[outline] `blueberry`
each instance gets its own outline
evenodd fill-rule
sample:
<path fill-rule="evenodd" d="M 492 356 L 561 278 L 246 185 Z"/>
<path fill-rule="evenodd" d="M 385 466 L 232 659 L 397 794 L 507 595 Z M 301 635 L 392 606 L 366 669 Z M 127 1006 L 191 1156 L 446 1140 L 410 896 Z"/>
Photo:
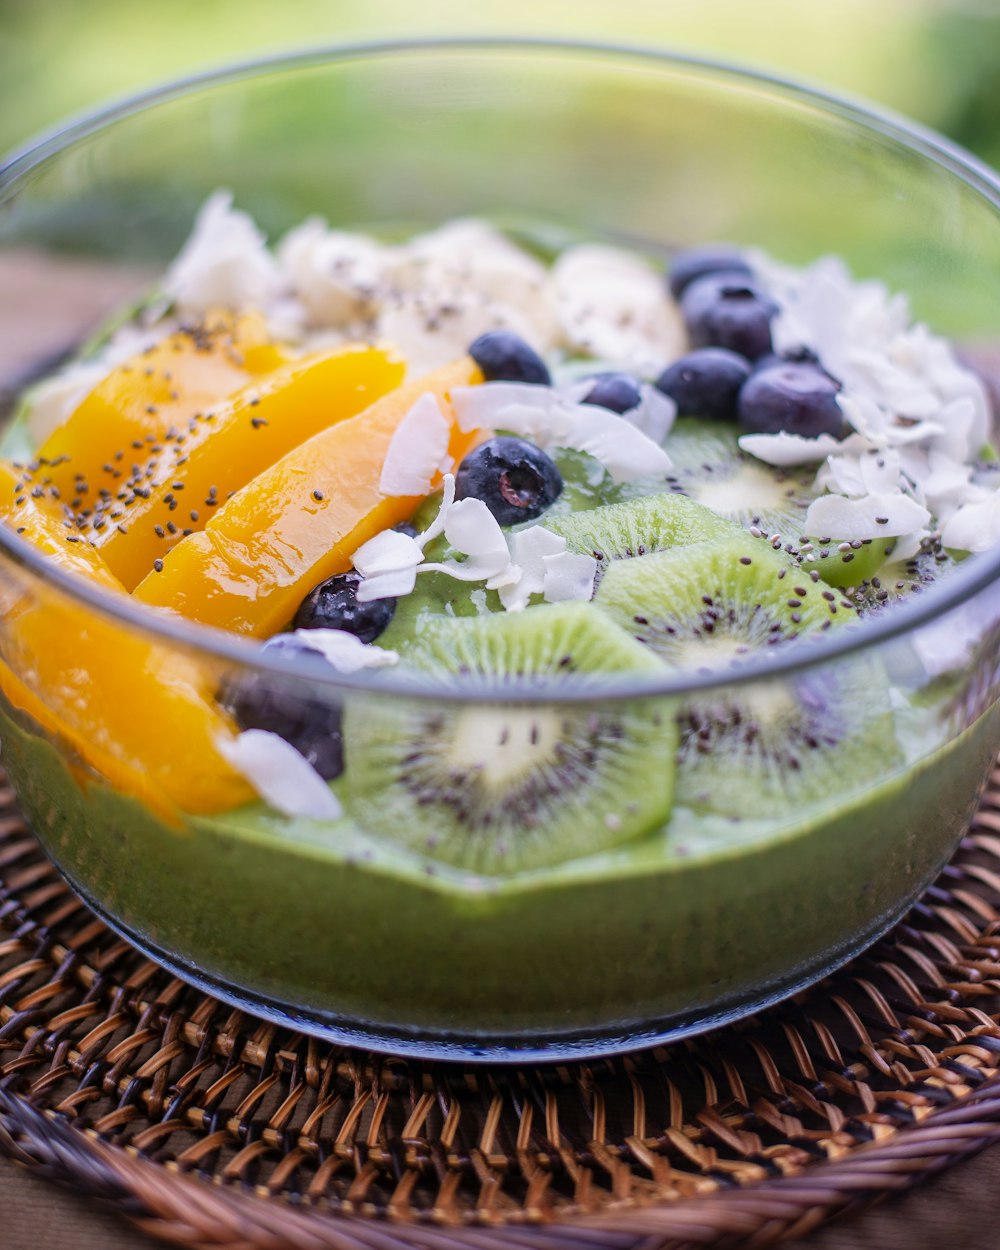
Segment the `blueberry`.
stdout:
<path fill-rule="evenodd" d="M 391 597 L 360 604 L 357 598 L 357 589 L 362 579 L 358 573 L 350 572 L 332 577 L 313 588 L 299 607 L 294 619 L 296 629 L 313 629 L 326 628 L 343 630 L 356 636 L 364 643 L 370 643 L 383 633 L 391 621 L 396 607 L 396 600 Z"/>
<path fill-rule="evenodd" d="M 606 372 L 594 375 L 593 384 L 582 398 L 581 402 L 602 407 L 619 414 L 625 413 L 638 406 L 642 398 L 639 384 L 636 379 L 627 374 L 615 372 Z"/>
<path fill-rule="evenodd" d="M 768 353 L 756 359 L 753 363 L 753 372 L 790 362 L 819 364 L 819 356 L 814 350 L 806 346 L 802 345 L 787 350 L 780 354 L 773 352 Z"/>
<path fill-rule="evenodd" d="M 325 780 L 331 780 L 343 773 L 343 748 L 340 707 L 310 693 L 308 679 L 288 677 L 262 672 L 247 674 L 227 683 L 220 696 L 241 729 L 259 729 L 275 733 L 297 749 Z M 310 659 L 312 663 L 332 669 L 322 655 L 291 635 L 279 635 L 264 644 L 263 651 L 289 659 Z"/>
<path fill-rule="evenodd" d="M 501 525 L 509 525 L 537 518 L 557 499 L 563 488 L 562 478 L 555 463 L 534 444 L 509 436 L 497 436 L 476 447 L 459 465 L 455 478 L 457 499 L 480 498 Z"/>
<path fill-rule="evenodd" d="M 700 247 L 682 250 L 674 256 L 669 269 L 669 289 L 675 299 L 679 300 L 687 287 L 697 279 L 724 271 L 752 277 L 752 270 L 740 253 L 731 248 L 717 247 Z"/>
<path fill-rule="evenodd" d="M 692 282 L 682 297 L 681 308 L 692 347 L 724 347 L 754 361 L 772 350 L 770 323 L 778 309 L 777 305 L 755 280 L 741 273 L 731 271 L 702 277 Z"/>
<path fill-rule="evenodd" d="M 710 347 L 699 349 L 682 357 L 669 366 L 656 381 L 657 388 L 674 400 L 681 415 L 735 422 L 737 398 L 741 388 L 751 373 L 751 367 L 746 358 L 726 349 Z"/>
<path fill-rule="evenodd" d="M 741 426 L 749 432 L 768 433 L 786 432 L 807 437 L 817 437 L 824 433 L 840 439 L 845 433 L 845 421 L 836 397 L 841 385 L 815 363 L 787 361 L 755 371 L 742 388 L 738 401 L 738 419 Z"/>
<path fill-rule="evenodd" d="M 542 359 L 522 338 L 507 330 L 493 330 L 480 335 L 469 347 L 469 353 L 480 369 L 486 381 L 503 381 L 547 385 L 551 384 L 550 372 Z"/>

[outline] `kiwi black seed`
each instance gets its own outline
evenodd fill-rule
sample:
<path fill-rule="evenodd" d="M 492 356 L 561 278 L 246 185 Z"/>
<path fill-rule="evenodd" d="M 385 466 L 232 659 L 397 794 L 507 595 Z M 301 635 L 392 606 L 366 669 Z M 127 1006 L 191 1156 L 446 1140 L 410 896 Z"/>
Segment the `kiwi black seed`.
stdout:
<path fill-rule="evenodd" d="M 495 876 L 530 870 L 606 850 L 662 824 L 671 812 L 677 739 L 674 705 L 658 699 L 549 703 L 543 701 L 490 703 L 488 691 L 514 683 L 546 689 L 571 679 L 581 692 L 600 690 L 599 675 L 664 672 L 654 656 L 587 603 L 545 605 L 514 614 L 432 621 L 405 654 L 406 665 L 434 678 L 442 697 L 432 702 L 355 703 L 345 714 L 345 805 L 357 821 L 373 834 L 460 869 Z M 472 702 L 448 703 L 449 688 L 457 692 L 479 689 L 483 695 Z"/>
<path fill-rule="evenodd" d="M 619 624 L 674 668 L 691 671 L 722 670 L 760 648 L 771 647 L 855 616 L 853 607 L 843 596 L 808 578 L 790 557 L 751 537 L 741 536 L 683 547 L 613 564 L 598 589 L 595 602 Z"/>
<path fill-rule="evenodd" d="M 544 521 L 546 528 L 565 538 L 570 551 L 593 555 L 597 562 L 597 582 L 601 579 L 613 561 L 641 556 L 661 550 L 737 535 L 738 528 L 708 509 L 681 495 L 669 493 L 642 497 Z"/>

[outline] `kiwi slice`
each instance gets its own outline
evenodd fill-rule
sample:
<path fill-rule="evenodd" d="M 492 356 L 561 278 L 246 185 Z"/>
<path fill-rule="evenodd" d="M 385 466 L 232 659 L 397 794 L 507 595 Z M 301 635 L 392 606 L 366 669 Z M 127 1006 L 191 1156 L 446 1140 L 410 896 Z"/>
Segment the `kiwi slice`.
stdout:
<path fill-rule="evenodd" d="M 614 562 L 662 550 L 738 534 L 736 526 L 680 494 L 658 494 L 542 521 L 546 528 L 566 539 L 569 550 L 594 556 L 598 562 L 598 580 Z"/>
<path fill-rule="evenodd" d="M 734 538 L 697 544 L 614 563 L 605 575 L 594 601 L 620 625 L 674 668 L 691 671 L 710 671 L 728 666 L 755 650 L 785 642 L 801 634 L 829 628 L 838 616 L 843 619 L 855 616 L 852 603 L 820 582 L 813 582 L 792 559 L 763 542 L 741 535 Z"/>
<path fill-rule="evenodd" d="M 343 792 L 346 807 L 362 826 L 427 856 L 462 869 L 493 875 L 536 869 L 605 850 L 661 825 L 671 812 L 677 739 L 674 704 L 655 699 L 611 702 L 490 704 L 487 688 L 515 680 L 538 686 L 540 694 L 575 675 L 664 671 L 654 656 L 587 603 L 543 605 L 520 613 L 431 622 L 406 653 L 406 662 L 441 682 L 440 703 L 366 701 L 347 707 L 343 731 L 347 758 Z M 466 690 L 477 681 L 485 686 L 482 701 L 449 705 L 448 691 Z"/>
<path fill-rule="evenodd" d="M 874 575 L 891 554 L 895 540 L 865 540 L 843 542 L 832 536 L 809 537 L 805 528 L 806 513 L 813 500 L 823 493 L 815 486 L 816 466 L 781 468 L 769 466 L 741 451 L 737 443 L 741 432 L 736 425 L 686 418 L 676 421 L 666 445 L 674 466 L 667 483 L 671 490 L 682 493 L 755 535 L 777 543 L 808 570 L 815 570 L 828 585 L 839 587 L 855 586 Z"/>
<path fill-rule="evenodd" d="M 684 805 L 730 817 L 792 813 L 813 803 L 839 801 L 854 785 L 872 782 L 899 760 L 884 673 L 873 661 L 848 657 L 819 670 L 690 697 L 680 711 L 677 798 Z M 810 580 L 788 556 L 750 538 L 692 546 L 613 565 L 600 588 L 595 601 L 670 664 L 687 671 L 719 671 L 762 647 L 771 647 L 857 616 L 845 595 Z"/>
<path fill-rule="evenodd" d="M 888 605 L 925 590 L 942 576 L 957 566 L 958 562 L 942 545 L 938 537 L 932 536 L 923 541 L 920 551 L 908 560 L 886 563 L 870 576 L 862 578 L 845 591 L 845 597 L 853 602 L 860 616 L 868 616 L 880 612 Z"/>
<path fill-rule="evenodd" d="M 854 791 L 883 780 L 903 759 L 896 739 L 886 676 L 880 665 L 867 657 L 842 657 L 835 664 L 774 680 L 692 698 L 680 712 L 677 801 L 685 806 L 730 817 L 799 815 L 810 806 L 843 803 Z"/>
<path fill-rule="evenodd" d="M 808 507 L 820 492 L 815 488 L 815 467 L 780 469 L 769 466 L 740 450 L 737 442 L 741 432 L 736 425 L 682 417 L 675 422 L 665 445 L 674 467 L 667 479 L 670 490 L 686 495 L 721 516 L 746 528 L 754 527 L 768 534 L 780 534 L 797 542 L 805 532 L 803 526 Z"/>

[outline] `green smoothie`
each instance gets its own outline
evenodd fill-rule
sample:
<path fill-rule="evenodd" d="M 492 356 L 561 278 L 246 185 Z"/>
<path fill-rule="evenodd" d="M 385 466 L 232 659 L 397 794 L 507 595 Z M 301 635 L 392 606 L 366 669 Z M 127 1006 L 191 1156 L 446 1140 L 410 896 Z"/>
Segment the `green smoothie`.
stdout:
<path fill-rule="evenodd" d="M 259 805 L 173 829 L 96 780 L 81 785 L 54 749 L 8 712 L 0 720 L 4 759 L 32 827 L 70 880 L 129 934 L 184 969 L 248 1001 L 395 1043 L 543 1046 L 546 1038 L 634 1038 L 708 1022 L 747 1004 L 762 1003 L 843 960 L 892 923 L 938 872 L 966 826 L 980 785 L 1000 745 L 1000 711 L 992 710 L 955 740 L 843 804 L 818 807 L 800 822 L 716 821 L 676 808 L 669 827 L 616 851 L 500 881 L 471 877 L 371 839 L 346 819 L 334 825 L 282 819 Z"/>

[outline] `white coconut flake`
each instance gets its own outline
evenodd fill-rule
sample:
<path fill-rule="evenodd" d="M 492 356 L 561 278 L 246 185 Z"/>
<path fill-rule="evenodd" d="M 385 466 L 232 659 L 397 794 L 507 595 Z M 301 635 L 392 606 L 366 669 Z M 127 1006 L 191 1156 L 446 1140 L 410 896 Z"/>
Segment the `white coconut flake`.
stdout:
<path fill-rule="evenodd" d="M 164 293 L 173 299 L 181 315 L 201 316 L 220 306 L 235 309 L 264 306 L 281 291 L 281 278 L 277 265 L 267 249 L 264 237 L 248 214 L 232 208 L 232 193 L 220 190 L 209 197 L 198 213 L 192 233 L 165 275 L 163 285 Z"/>
<path fill-rule="evenodd" d="M 511 563 L 520 570 L 520 577 L 499 591 L 501 601 L 505 609 L 511 611 L 521 610 L 528 605 L 532 595 L 545 593 L 546 559 L 566 552 L 566 538 L 553 533 L 541 525 L 533 525 L 512 535 L 510 541 Z"/>
<path fill-rule="evenodd" d="M 330 230 L 323 218 L 311 217 L 289 232 L 278 245 L 277 254 L 293 291 L 306 310 L 313 326 L 334 327 L 373 317 L 385 292 L 387 275 L 393 260 L 392 250 L 365 236 Z"/>
<path fill-rule="evenodd" d="M 821 462 L 841 448 L 840 441 L 825 433 L 815 437 L 806 437 L 782 431 L 775 434 L 748 434 L 737 439 L 740 449 L 768 464 L 778 467 L 791 467 Z"/>
<path fill-rule="evenodd" d="M 385 496 L 424 496 L 431 492 L 434 478 L 447 453 L 451 427 L 434 394 L 426 393 L 419 398 L 404 417 L 391 439 L 381 473 L 379 490 Z"/>
<path fill-rule="evenodd" d="M 827 536 L 839 541 L 849 541 L 895 537 L 908 534 L 923 528 L 930 520 L 930 512 L 914 500 L 899 492 L 852 499 L 833 494 L 823 496 L 810 503 L 802 528 L 808 533 Z"/>
<path fill-rule="evenodd" d="M 481 500 L 470 498 L 453 503 L 447 510 L 444 521 L 444 536 L 454 548 L 467 557 L 463 562 L 449 561 L 423 564 L 419 571 L 441 571 L 461 581 L 485 580 L 504 574 L 511 562 L 506 540 L 495 517 Z"/>
<path fill-rule="evenodd" d="M 598 564 L 594 557 L 586 554 L 564 551 L 544 557 L 544 599 L 549 602 L 561 602 L 571 600 L 588 600 L 592 597 Z"/>
<path fill-rule="evenodd" d="M 329 628 L 297 629 L 294 634 L 305 646 L 323 656 L 327 663 L 341 673 L 353 673 L 366 668 L 379 668 L 395 665 L 400 660 L 397 652 L 377 646 L 373 643 L 365 644 L 357 636 L 346 631 Z"/>
<path fill-rule="evenodd" d="M 1000 492 L 996 492 L 985 499 L 963 505 L 956 510 L 942 530 L 942 542 L 945 547 L 975 553 L 990 550 L 1000 545 Z"/>
<path fill-rule="evenodd" d="M 505 382 L 487 382 L 474 386 L 454 388 L 450 394 L 458 428 L 467 433 L 479 429 L 504 428 L 514 430 L 514 426 L 501 421 L 501 417 L 513 410 L 518 413 L 523 412 L 527 415 L 513 419 L 533 424 L 539 431 L 546 428 L 545 416 L 564 403 L 563 397 L 556 389 L 542 385 Z"/>
<path fill-rule="evenodd" d="M 312 766 L 295 748 L 276 734 L 252 728 L 232 739 L 222 738 L 216 743 L 220 753 L 234 769 L 243 775 L 259 796 L 273 808 L 287 817 L 334 821 L 342 815 L 342 808 L 336 796 Z"/>
<path fill-rule="evenodd" d="M 639 404 L 634 408 L 620 415 L 657 444 L 662 444 L 672 428 L 677 415 L 677 406 L 675 402 L 656 387 L 646 383 L 640 383 L 641 400 Z"/>
<path fill-rule="evenodd" d="M 352 561 L 354 567 L 362 576 L 363 580 L 357 589 L 358 602 L 369 602 L 381 598 L 396 597 L 410 593 L 415 585 L 417 567 L 423 559 L 423 550 L 419 542 L 408 535 L 392 530 L 385 530 L 373 537 L 355 552 Z"/>
<path fill-rule="evenodd" d="M 627 482 L 641 477 L 667 474 L 672 466 L 669 456 L 660 446 L 635 426 L 622 417 L 591 405 L 577 405 L 571 411 L 570 430 L 558 440 L 560 445 L 588 453 L 601 462 L 616 483 Z"/>

